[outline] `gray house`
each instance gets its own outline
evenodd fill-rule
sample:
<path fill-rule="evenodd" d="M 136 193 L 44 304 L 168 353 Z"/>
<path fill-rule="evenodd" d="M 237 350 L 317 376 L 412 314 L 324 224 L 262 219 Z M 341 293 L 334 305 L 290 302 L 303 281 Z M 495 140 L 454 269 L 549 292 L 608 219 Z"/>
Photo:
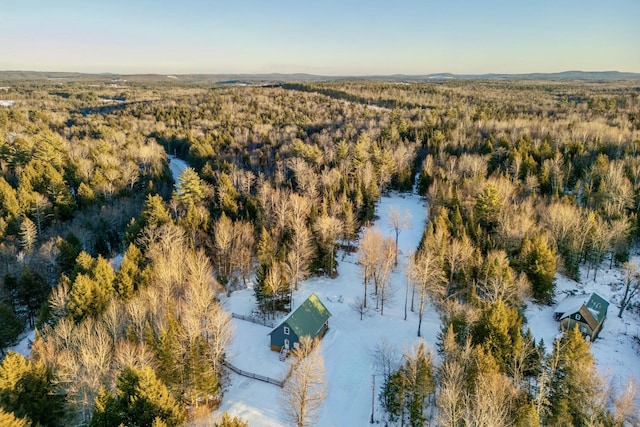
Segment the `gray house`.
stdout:
<path fill-rule="evenodd" d="M 320 300 L 314 292 L 294 311 L 270 332 L 271 341 L 270 345 L 272 350 L 286 353 L 290 348 L 294 348 L 302 336 L 309 336 L 313 339 L 317 337 L 322 338 L 328 329 L 328 320 L 331 314 Z"/>
<path fill-rule="evenodd" d="M 609 303 L 603 298 L 595 293 L 590 294 L 574 295 L 569 296 L 559 303 L 555 310 L 555 318 L 560 322 L 562 330 L 567 330 L 573 328 L 577 325 L 584 336 L 588 336 L 592 341 L 596 339 L 604 323 L 606 316 Z"/>

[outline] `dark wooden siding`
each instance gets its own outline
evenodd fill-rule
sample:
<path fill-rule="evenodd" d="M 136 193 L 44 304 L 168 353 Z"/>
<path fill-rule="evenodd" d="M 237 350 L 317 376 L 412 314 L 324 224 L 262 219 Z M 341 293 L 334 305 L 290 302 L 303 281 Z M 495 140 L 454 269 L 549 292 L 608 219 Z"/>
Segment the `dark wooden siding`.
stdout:
<path fill-rule="evenodd" d="M 284 344 L 284 339 L 289 339 L 291 349 L 294 349 L 294 344 L 298 342 L 299 338 L 286 322 L 284 322 L 271 332 L 271 349 L 275 351 L 280 351 Z M 284 330 L 285 326 L 289 328 L 289 335 L 285 335 Z"/>

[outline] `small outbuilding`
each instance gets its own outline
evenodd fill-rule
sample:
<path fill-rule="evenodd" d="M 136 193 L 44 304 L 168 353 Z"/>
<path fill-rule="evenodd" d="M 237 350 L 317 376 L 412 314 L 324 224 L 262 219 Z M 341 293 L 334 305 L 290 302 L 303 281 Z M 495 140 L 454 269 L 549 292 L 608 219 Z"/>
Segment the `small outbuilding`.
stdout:
<path fill-rule="evenodd" d="M 290 348 L 295 348 L 297 344 L 303 336 L 310 336 L 313 340 L 317 337 L 322 338 L 328 329 L 328 320 L 331 314 L 314 292 L 294 311 L 270 332 L 271 342 L 270 346 L 273 351 L 288 352 Z"/>
<path fill-rule="evenodd" d="M 558 304 L 555 310 L 555 319 L 560 321 L 561 329 L 566 330 L 573 328 L 577 325 L 584 336 L 588 336 L 592 341 L 596 339 L 604 323 L 606 316 L 609 302 L 597 294 L 592 292 L 592 294 L 572 295 L 568 296 Z"/>

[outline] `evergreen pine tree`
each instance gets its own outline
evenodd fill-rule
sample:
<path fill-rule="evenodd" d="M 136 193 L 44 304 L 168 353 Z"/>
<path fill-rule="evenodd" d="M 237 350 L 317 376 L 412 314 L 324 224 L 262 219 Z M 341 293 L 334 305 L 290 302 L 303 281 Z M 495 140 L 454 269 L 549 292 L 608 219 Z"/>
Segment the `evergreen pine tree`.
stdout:
<path fill-rule="evenodd" d="M 158 377 L 172 390 L 178 389 L 184 368 L 184 353 L 180 339 L 183 332 L 181 326 L 175 318 L 173 314 L 173 308 L 169 306 L 165 327 L 160 331 L 157 346 L 157 356 L 159 364 L 158 369 Z"/>
<path fill-rule="evenodd" d="M 216 423 L 214 427 L 249 427 L 249 424 L 238 417 L 232 417 L 226 412 L 224 412 L 220 423 Z"/>
<path fill-rule="evenodd" d="M 141 270 L 143 259 L 142 253 L 135 244 L 131 243 L 124 255 L 119 269 L 115 277 L 114 288 L 116 294 L 123 300 L 128 300 L 134 295 L 135 291 L 144 285 L 144 276 Z"/>
<path fill-rule="evenodd" d="M 73 270 L 75 266 L 77 257 L 79 256 L 82 251 L 82 244 L 75 234 L 69 232 L 64 240 L 60 236 L 56 242 L 56 246 L 58 250 L 57 263 L 58 270 L 60 274 L 70 274 Z"/>
<path fill-rule="evenodd" d="M 122 420 L 125 425 L 145 427 L 151 427 L 158 417 L 169 427 L 182 426 L 186 421 L 186 416 L 163 382 L 158 379 L 150 366 L 139 369 L 126 367 L 119 376 L 117 382 L 117 397 L 119 409 L 122 414 Z"/>
<path fill-rule="evenodd" d="M 103 387 L 101 387 L 98 392 L 94 400 L 94 405 L 93 416 L 90 423 L 91 427 L 116 426 L 120 425 L 123 421 L 118 402 L 114 395 L 109 392 Z"/>
<path fill-rule="evenodd" d="M 6 412 L 1 406 L 0 409 L 0 426 L 7 427 L 28 427 L 32 425 L 27 419 L 23 418 L 17 418 L 14 413 L 10 412 Z"/>
<path fill-rule="evenodd" d="M 480 224 L 490 233 L 494 231 L 498 224 L 498 216 L 503 203 L 495 185 L 490 183 L 486 185 L 484 189 L 476 196 L 476 203 L 475 212 Z"/>
<path fill-rule="evenodd" d="M 583 337 L 577 325 L 576 327 L 568 331 L 559 339 L 555 340 L 552 352 L 547 363 L 550 369 L 551 387 L 549 399 L 550 403 L 550 413 L 546 423 L 550 425 L 563 425 L 584 426 L 589 425 L 588 420 L 598 416 L 597 412 L 601 410 L 598 400 L 601 386 L 595 368 L 595 362 L 590 350 L 590 345 Z"/>
<path fill-rule="evenodd" d="M 19 304 L 26 308 L 30 328 L 35 326 L 35 319 L 38 313 L 48 296 L 50 289 L 43 276 L 36 272 L 32 272 L 26 265 L 18 281 L 18 300 Z"/>
<path fill-rule="evenodd" d="M 26 417 L 38 425 L 60 425 L 64 404 L 64 396 L 55 393 L 54 389 L 52 372 L 41 362 L 33 363 L 17 353 L 9 351 L 0 365 L 0 407 L 12 412 L 18 417 Z"/>
<path fill-rule="evenodd" d="M 171 222 L 171 216 L 168 209 L 160 195 L 153 195 L 149 194 L 145 202 L 141 216 L 141 223 L 140 228 L 147 226 L 159 226 Z"/>
<path fill-rule="evenodd" d="M 533 294 L 537 301 L 544 303 L 549 303 L 553 297 L 555 282 L 555 275 L 557 270 L 556 257 L 547 242 L 545 238 L 539 235 L 535 235 L 532 239 L 524 238 L 522 244 L 520 254 L 520 264 L 522 269 L 527 275 L 532 286 Z"/>
<path fill-rule="evenodd" d="M 506 306 L 502 300 L 498 300 L 496 303 L 484 309 L 483 314 L 474 329 L 473 338 L 475 344 L 481 345 L 483 349 L 494 357 L 499 366 L 502 373 L 506 373 L 509 362 L 513 356 L 514 352 L 523 345 L 523 341 L 521 331 L 521 320 L 517 310 Z"/>
<path fill-rule="evenodd" d="M 2 325 L 0 328 L 0 356 L 4 355 L 4 349 L 14 343 L 23 329 L 23 325 L 11 308 L 0 301 L 0 325 Z"/>

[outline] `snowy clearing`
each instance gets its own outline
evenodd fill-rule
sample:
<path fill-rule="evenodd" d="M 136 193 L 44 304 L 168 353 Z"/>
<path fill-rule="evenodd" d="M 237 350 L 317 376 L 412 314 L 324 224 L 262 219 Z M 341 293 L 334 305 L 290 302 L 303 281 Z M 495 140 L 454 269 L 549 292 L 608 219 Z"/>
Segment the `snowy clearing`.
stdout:
<path fill-rule="evenodd" d="M 178 158 L 172 155 L 168 155 L 169 163 L 169 167 L 171 171 L 174 181 L 177 184 L 180 176 L 184 170 L 189 166 L 185 161 Z"/>
<path fill-rule="evenodd" d="M 406 256 L 417 249 L 427 218 L 427 205 L 419 196 L 412 194 L 395 194 L 390 197 L 383 197 L 377 207 L 378 220 L 373 225 L 386 235 L 392 236 L 394 232 L 386 225 L 390 207 L 395 206 L 402 212 L 411 211 L 411 228 L 402 231 L 399 237 L 400 254 L 398 267 L 389 280 L 395 289 L 393 303 L 385 304 L 384 316 L 373 310 L 361 322 L 358 314 L 349 306 L 358 297 L 363 297 L 364 290 L 360 268 L 356 263 L 357 254 L 338 253 L 339 275 L 336 279 L 321 277 L 307 280 L 294 295 L 294 308 L 303 302 L 314 291 L 332 314 L 329 323 L 330 328 L 322 342 L 322 352 L 325 362 L 328 393 L 318 425 L 325 426 L 347 426 L 368 425 L 371 416 L 372 378 L 373 372 L 371 350 L 384 338 L 401 352 L 417 344 L 417 313 L 410 312 L 404 322 L 404 301 L 406 278 L 403 269 Z M 251 426 L 281 426 L 286 424 L 279 405 L 280 387 L 245 378 L 232 373 L 230 385 L 224 396 L 221 407 L 208 418 L 191 421 L 191 426 L 213 426 L 224 411 L 247 420 Z M 233 318 L 237 336 L 228 353 L 229 359 L 237 368 L 280 379 L 288 369 L 287 364 L 279 361 L 278 354 L 269 349 L 269 328 Z M 234 292 L 222 301 L 229 311 L 249 315 L 256 306 L 252 288 Z M 434 308 L 430 304 L 425 310 L 423 325 L 423 338 L 433 350 L 440 327 L 440 319 Z M 377 377 L 375 418 L 380 421 L 381 413 L 378 407 L 379 379 Z M 375 306 L 375 300 L 368 298 L 369 305 Z"/>
<path fill-rule="evenodd" d="M 404 322 L 404 294 L 406 279 L 403 269 L 406 257 L 417 248 L 427 219 L 427 204 L 416 195 L 394 194 L 390 197 L 383 197 L 377 207 L 378 220 L 372 225 L 388 235 L 393 235 L 387 224 L 389 209 L 395 205 L 402 213 L 407 209 L 412 213 L 411 228 L 401 232 L 399 240 L 400 255 L 398 268 L 392 275 L 390 281 L 395 288 L 393 305 L 385 306 L 385 316 L 373 311 L 361 322 L 358 315 L 349 305 L 358 297 L 363 297 L 363 287 L 360 268 L 356 263 L 357 254 L 339 253 L 339 276 L 334 280 L 323 277 L 308 279 L 294 295 L 294 306 L 300 304 L 314 291 L 333 315 L 329 322 L 330 329 L 322 341 L 322 351 L 325 363 L 328 391 L 318 426 L 368 426 L 371 415 L 372 379 L 373 369 L 371 351 L 384 338 L 401 352 L 417 345 L 417 313 L 410 312 Z M 613 284 L 620 284 L 621 269 L 604 269 L 598 273 L 597 283 L 583 271 L 584 283 L 577 283 L 558 274 L 557 279 L 556 301 L 560 301 L 569 290 L 591 292 L 596 291 L 610 302 L 607 319 L 597 340 L 593 343 L 592 350 L 601 377 L 616 384 L 625 383 L 631 375 L 640 380 L 640 348 L 630 335 L 640 333 L 640 317 L 629 311 L 620 320 L 617 316 L 617 305 L 620 293 Z M 286 425 L 279 404 L 281 388 L 231 373 L 229 387 L 224 396 L 221 407 L 207 418 L 190 421 L 191 426 L 213 426 L 225 411 L 242 418 L 252 426 L 272 427 Z M 280 379 L 288 367 L 278 360 L 278 353 L 269 350 L 269 328 L 233 318 L 236 329 L 235 340 L 228 353 L 230 362 L 242 369 Z M 555 306 L 540 306 L 530 302 L 525 313 L 528 323 L 536 340 L 544 339 L 548 352 L 559 331 L 559 324 L 553 317 Z M 252 289 L 244 289 L 222 300 L 229 311 L 247 315 L 256 307 Z M 441 328 L 440 319 L 432 305 L 426 307 L 423 325 L 423 338 L 431 350 L 435 352 L 436 337 Z M 379 385 L 380 378 L 376 378 L 374 419 L 382 422 L 383 415 L 378 402 Z"/>

